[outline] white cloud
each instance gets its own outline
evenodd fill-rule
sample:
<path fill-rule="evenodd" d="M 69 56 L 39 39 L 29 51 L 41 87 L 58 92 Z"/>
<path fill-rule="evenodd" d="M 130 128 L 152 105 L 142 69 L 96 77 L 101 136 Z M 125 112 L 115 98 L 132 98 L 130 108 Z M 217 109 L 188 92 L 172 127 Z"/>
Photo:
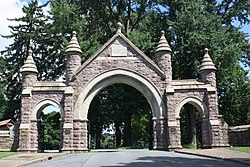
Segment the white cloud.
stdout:
<path fill-rule="evenodd" d="M 1 10 L 0 19 L 0 34 L 3 35 L 9 35 L 11 34 L 10 29 L 8 26 L 11 25 L 16 25 L 20 23 L 18 23 L 13 21 L 9 21 L 6 19 L 10 19 L 19 18 L 24 15 L 23 11 L 22 13 L 22 8 L 25 4 L 26 6 L 30 0 L 0 0 L 0 12 Z M 8 39 L 2 38 L 0 35 L 0 51 L 13 42 L 13 39 Z M 41 3 L 44 3 L 48 0 L 41 0 L 40 2 L 39 0 L 39 5 L 41 5 Z M 48 10 L 48 7 L 46 7 L 45 12 L 49 11 Z"/>
<path fill-rule="evenodd" d="M 24 15 L 22 11 L 22 8 L 25 3 L 26 5 L 26 2 L 19 0 L 1 0 L 0 3 L 0 9 L 1 13 L 0 18 L 0 34 L 3 35 L 10 35 L 10 30 L 8 26 L 18 24 L 12 21 L 8 21 L 7 18 L 12 19 L 16 17 L 20 17 Z M 8 39 L 7 39 L 0 37 L 0 50 L 2 50 L 12 42 L 14 40 Z"/>

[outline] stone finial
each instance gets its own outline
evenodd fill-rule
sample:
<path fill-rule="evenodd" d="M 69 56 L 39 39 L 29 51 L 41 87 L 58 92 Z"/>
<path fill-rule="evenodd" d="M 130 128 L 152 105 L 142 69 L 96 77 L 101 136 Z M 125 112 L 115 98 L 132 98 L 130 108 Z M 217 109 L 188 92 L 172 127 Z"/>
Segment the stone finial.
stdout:
<path fill-rule="evenodd" d="M 26 72 L 33 72 L 38 73 L 37 67 L 36 67 L 32 54 L 33 56 L 33 53 L 31 49 L 29 49 L 28 57 L 27 58 L 23 66 L 21 67 L 20 71 L 21 73 Z"/>
<path fill-rule="evenodd" d="M 120 33 L 121 33 L 122 28 L 123 26 L 121 22 L 118 22 L 117 25 L 117 32 Z"/>
<path fill-rule="evenodd" d="M 161 37 L 157 47 L 156 52 L 163 51 L 167 51 L 171 52 L 172 51 L 165 37 L 165 33 L 162 29 L 161 33 Z"/>
<path fill-rule="evenodd" d="M 216 70 L 214 63 L 213 63 L 211 58 L 210 57 L 208 53 L 208 48 L 205 48 L 204 50 L 205 54 L 203 58 L 202 63 L 200 67 L 200 71 L 199 69 L 200 72 L 204 70 Z"/>
<path fill-rule="evenodd" d="M 77 52 L 82 53 L 80 46 L 76 37 L 76 32 L 74 31 L 73 30 L 72 35 L 71 41 L 70 41 L 68 46 L 67 47 L 66 52 Z"/>

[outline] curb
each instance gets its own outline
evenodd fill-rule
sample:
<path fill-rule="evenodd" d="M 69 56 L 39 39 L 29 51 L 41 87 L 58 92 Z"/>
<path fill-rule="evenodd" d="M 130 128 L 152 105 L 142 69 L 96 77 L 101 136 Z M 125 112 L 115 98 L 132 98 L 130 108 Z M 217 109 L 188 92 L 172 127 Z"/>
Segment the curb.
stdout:
<path fill-rule="evenodd" d="M 229 158 L 217 157 L 219 156 L 206 155 L 197 153 L 185 152 L 175 150 L 174 152 L 183 154 L 194 155 L 204 157 L 217 159 L 222 160 L 229 161 L 245 165 L 250 165 L 250 161 L 248 162 L 238 160 Z"/>
<path fill-rule="evenodd" d="M 40 162 L 51 160 L 54 158 L 55 158 L 71 154 L 72 153 L 59 153 L 57 154 L 49 155 L 41 158 L 32 160 L 26 163 L 19 165 L 15 166 L 18 167 L 25 167 L 25 166 Z"/>

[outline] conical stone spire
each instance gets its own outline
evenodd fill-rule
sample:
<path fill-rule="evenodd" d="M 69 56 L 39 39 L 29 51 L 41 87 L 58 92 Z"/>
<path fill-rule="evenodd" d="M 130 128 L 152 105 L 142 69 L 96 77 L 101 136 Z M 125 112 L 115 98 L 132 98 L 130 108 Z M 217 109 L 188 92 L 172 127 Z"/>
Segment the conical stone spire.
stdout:
<path fill-rule="evenodd" d="M 25 62 L 20 71 L 23 73 L 24 72 L 33 72 L 38 73 L 37 68 L 33 59 L 32 54 L 33 54 L 31 49 L 30 48 L 28 55 L 28 56 Z"/>
<path fill-rule="evenodd" d="M 77 52 L 82 53 L 81 48 L 80 50 L 80 46 L 76 37 L 76 33 L 77 32 L 73 31 L 71 40 L 66 50 L 66 52 Z"/>
<path fill-rule="evenodd" d="M 208 53 L 208 49 L 206 47 L 205 50 L 205 54 L 203 58 L 202 63 L 200 67 L 200 71 L 199 69 L 200 72 L 204 70 L 216 70 L 214 63 L 213 63 L 211 58 L 210 57 Z"/>
<path fill-rule="evenodd" d="M 157 47 L 156 52 L 163 51 L 167 51 L 171 52 L 172 51 L 165 37 L 165 33 L 162 29 L 161 33 L 161 37 Z"/>

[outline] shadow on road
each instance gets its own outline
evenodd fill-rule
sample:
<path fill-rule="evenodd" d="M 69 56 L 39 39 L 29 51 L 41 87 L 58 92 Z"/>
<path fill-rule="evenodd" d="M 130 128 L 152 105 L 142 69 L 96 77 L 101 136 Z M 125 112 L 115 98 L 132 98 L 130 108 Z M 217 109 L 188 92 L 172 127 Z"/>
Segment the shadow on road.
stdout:
<path fill-rule="evenodd" d="M 214 159 L 206 158 L 208 159 L 200 158 L 195 158 L 171 157 L 159 157 L 151 156 L 148 156 L 144 157 L 137 158 L 135 162 L 125 163 L 117 163 L 117 165 L 111 167 L 114 167 L 160 167 L 219 167 L 247 167 L 247 165 L 240 164 L 228 161 Z M 109 167 L 111 166 L 100 166 L 103 167 Z"/>

